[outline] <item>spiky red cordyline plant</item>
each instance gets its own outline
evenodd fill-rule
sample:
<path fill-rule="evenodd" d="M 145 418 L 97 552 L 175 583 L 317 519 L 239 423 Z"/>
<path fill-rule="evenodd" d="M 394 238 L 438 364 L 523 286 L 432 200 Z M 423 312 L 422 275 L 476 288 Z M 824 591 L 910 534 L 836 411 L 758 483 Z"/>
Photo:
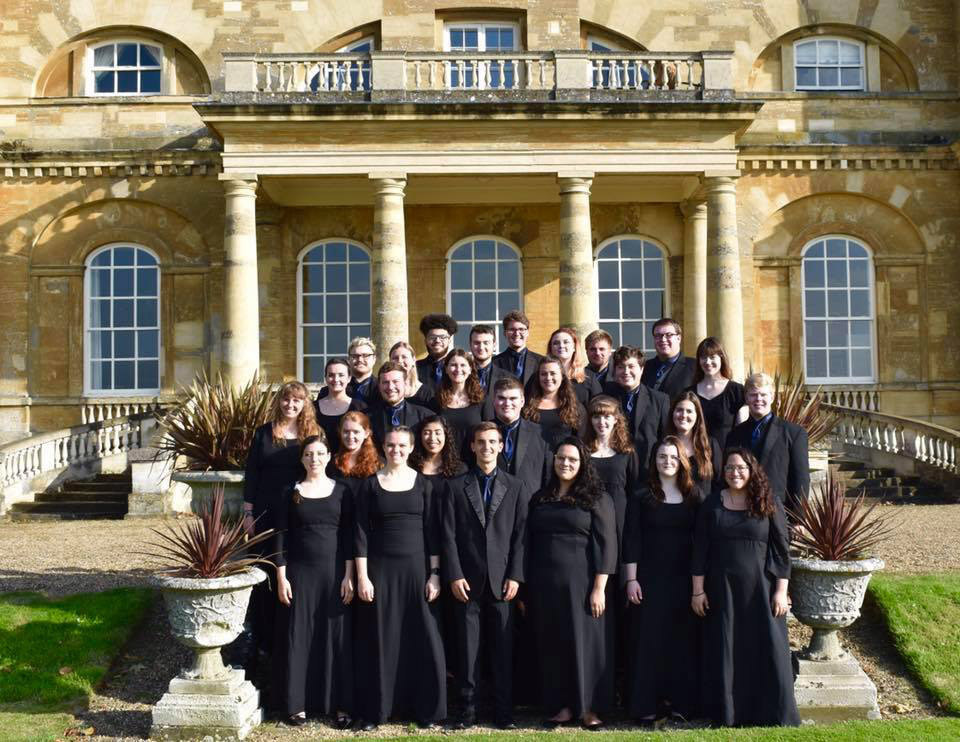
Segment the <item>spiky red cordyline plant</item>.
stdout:
<path fill-rule="evenodd" d="M 162 564 L 161 572 L 178 577 L 212 578 L 222 577 L 237 573 L 257 564 L 273 566 L 268 559 L 245 555 L 249 547 L 263 542 L 274 536 L 274 529 L 267 530 L 253 537 L 247 537 L 241 520 L 223 517 L 224 486 L 216 483 L 210 503 L 202 505 L 197 518 L 178 524 L 177 528 L 165 523 L 165 529 L 150 529 L 162 540 L 147 544 L 155 550 L 137 553 L 159 559 Z"/>
<path fill-rule="evenodd" d="M 794 509 L 787 509 L 793 521 L 792 543 L 805 556 L 830 561 L 855 560 L 873 556 L 872 551 L 887 538 L 896 526 L 892 511 L 873 513 L 880 501 L 865 506 L 865 490 L 854 497 L 846 497 L 842 483 L 828 470 L 826 481 L 806 499 L 802 499 Z"/>

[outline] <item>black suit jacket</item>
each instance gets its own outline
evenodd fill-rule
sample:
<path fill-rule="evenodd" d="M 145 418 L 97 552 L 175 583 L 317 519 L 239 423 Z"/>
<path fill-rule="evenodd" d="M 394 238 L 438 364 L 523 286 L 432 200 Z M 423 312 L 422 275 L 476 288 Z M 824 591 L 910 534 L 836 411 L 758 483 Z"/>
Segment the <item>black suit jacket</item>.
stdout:
<path fill-rule="evenodd" d="M 346 392 L 348 396 L 355 399 L 359 399 L 367 404 L 370 404 L 379 398 L 379 390 L 376 377 L 372 377 L 368 387 L 369 391 L 369 398 L 365 400 L 357 395 L 357 382 L 352 376 L 346 387 Z M 329 395 L 329 389 L 325 386 L 319 390 L 316 398 L 316 402 Z"/>
<path fill-rule="evenodd" d="M 648 475 L 650 459 L 653 448 L 663 435 L 666 429 L 669 416 L 670 400 L 664 393 L 653 390 L 641 384 L 638 388 L 632 427 L 630 424 L 630 416 L 626 411 L 627 392 L 619 384 L 608 383 L 605 392 L 619 401 L 622 410 L 626 418 L 639 460 L 639 481 L 646 481 Z"/>
<path fill-rule="evenodd" d="M 678 395 L 692 385 L 694 376 L 697 366 L 696 358 L 681 356 L 670 368 L 661 379 L 658 390 L 664 393 L 671 401 Z M 659 364 L 648 361 L 644 365 L 641 377 L 641 383 L 650 388 L 656 388 L 656 369 Z"/>
<path fill-rule="evenodd" d="M 374 442 L 379 452 L 381 453 L 385 435 L 393 426 L 391 422 L 391 413 L 388 405 L 378 398 L 374 404 L 367 405 L 360 401 L 355 399 L 350 408 L 365 412 L 370 420 Z M 412 428 L 418 436 L 421 420 L 434 414 L 431 410 L 416 404 L 407 399 L 405 407 L 400 418 L 402 425 Z"/>
<path fill-rule="evenodd" d="M 808 496 L 810 483 L 808 449 L 808 435 L 802 427 L 777 416 L 773 416 L 763 434 L 761 452 L 758 458 L 770 482 L 771 489 L 785 506 L 794 508 L 800 499 Z M 754 423 L 751 418 L 733 428 L 726 440 L 726 447 L 742 447 L 749 450 Z"/>
<path fill-rule="evenodd" d="M 473 471 L 450 479 L 446 484 L 444 499 L 441 555 L 446 583 L 463 578 L 467 580 L 474 598 L 478 597 L 484 583 L 488 580 L 493 596 L 501 597 L 504 579 L 524 582 L 523 560 L 526 523 L 530 494 L 524 482 L 499 469 L 494 482 L 489 508 L 484 507 L 481 490 Z"/>
<path fill-rule="evenodd" d="M 498 470 L 509 473 L 524 483 L 531 494 L 543 487 L 549 479 L 552 463 L 552 454 L 541 436 L 540 425 L 522 418 L 516 433 L 516 440 L 512 468 L 508 465 L 502 452 L 498 459 Z"/>
<path fill-rule="evenodd" d="M 608 381 L 613 383 L 612 373 L 612 369 L 609 362 L 604 368 L 599 371 L 596 371 L 589 365 L 585 367 L 585 373 L 595 379 L 600 387 L 602 389 Z"/>
<path fill-rule="evenodd" d="M 543 359 L 543 356 L 527 348 L 527 355 L 524 366 L 523 377 L 521 380 L 526 390 L 531 382 L 537 375 L 540 363 Z M 508 349 L 494 356 L 492 363 L 498 367 L 513 375 L 514 373 L 514 361 Z"/>
<path fill-rule="evenodd" d="M 433 361 L 428 355 L 426 358 L 418 360 L 415 362 L 417 376 L 421 382 L 425 384 L 430 383 L 432 386 L 436 386 L 436 382 L 434 376 L 434 366 Z"/>

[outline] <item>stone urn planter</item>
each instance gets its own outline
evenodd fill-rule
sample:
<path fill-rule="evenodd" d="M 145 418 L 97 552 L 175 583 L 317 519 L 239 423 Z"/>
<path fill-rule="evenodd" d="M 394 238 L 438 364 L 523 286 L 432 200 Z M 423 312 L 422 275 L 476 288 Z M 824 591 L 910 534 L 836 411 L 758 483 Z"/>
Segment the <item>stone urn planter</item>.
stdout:
<path fill-rule="evenodd" d="M 195 656 L 193 664 L 170 682 L 168 691 L 153 709 L 151 737 L 157 739 L 242 739 L 262 720 L 258 690 L 245 678 L 242 670 L 224 666 L 220 649 L 235 639 L 241 632 L 252 588 L 268 576 L 258 568 L 249 568 L 236 574 L 217 578 L 155 577 L 154 582 L 163 592 L 172 634 L 181 643 L 193 649 Z"/>
<path fill-rule="evenodd" d="M 176 471 L 171 474 L 170 480 L 188 485 L 191 489 L 191 512 L 199 513 L 203 505 L 211 501 L 213 487 L 217 484 L 222 484 L 224 488 L 224 514 L 228 517 L 236 519 L 242 517 L 243 501 L 243 492 L 245 475 L 243 471 L 226 470 L 222 471 Z"/>
<path fill-rule="evenodd" d="M 804 659 L 822 661 L 834 661 L 846 659 L 848 655 L 842 648 L 837 634 L 838 630 L 852 625 L 859 616 L 867 587 L 872 573 L 885 567 L 881 559 L 867 559 L 852 561 L 830 561 L 808 558 L 797 558 L 792 560 L 789 587 L 793 615 L 802 623 L 811 627 L 814 632 L 809 646 L 801 655 Z"/>

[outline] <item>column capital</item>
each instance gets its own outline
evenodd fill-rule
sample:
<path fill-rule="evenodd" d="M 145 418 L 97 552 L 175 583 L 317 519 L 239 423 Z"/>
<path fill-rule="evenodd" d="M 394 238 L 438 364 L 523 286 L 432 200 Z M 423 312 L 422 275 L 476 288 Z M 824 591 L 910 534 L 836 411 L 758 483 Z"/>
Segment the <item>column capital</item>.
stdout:
<path fill-rule="evenodd" d="M 701 177 L 702 188 L 705 193 L 710 191 L 723 189 L 735 186 L 740 174 L 740 170 L 719 170 L 715 171 L 705 171 Z"/>
<path fill-rule="evenodd" d="M 405 193 L 405 189 L 407 182 L 406 173 L 398 172 L 372 172 L 368 174 L 369 180 L 373 183 L 376 195 L 390 195 L 403 197 Z"/>
<path fill-rule="evenodd" d="M 589 195 L 593 179 L 593 173 L 573 173 L 561 172 L 556 176 L 560 194 L 575 193 L 581 193 Z"/>
<path fill-rule="evenodd" d="M 707 218 L 707 204 L 705 200 L 692 198 L 679 203 L 679 208 L 685 220 L 693 219 L 695 220 Z"/>
<path fill-rule="evenodd" d="M 230 196 L 235 195 L 255 197 L 258 185 L 257 176 L 245 177 L 225 177 L 225 174 L 220 174 L 219 178 L 224 189 L 225 195 Z"/>

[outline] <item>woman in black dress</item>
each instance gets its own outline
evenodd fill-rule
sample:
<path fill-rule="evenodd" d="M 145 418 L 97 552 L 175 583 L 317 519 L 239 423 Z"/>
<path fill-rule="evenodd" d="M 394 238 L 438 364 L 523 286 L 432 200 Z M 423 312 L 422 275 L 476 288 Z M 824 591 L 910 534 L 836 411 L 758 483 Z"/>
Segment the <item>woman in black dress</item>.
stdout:
<path fill-rule="evenodd" d="M 364 480 L 373 475 L 382 465 L 373 442 L 372 429 L 367 415 L 359 411 L 349 411 L 341 417 L 338 434 L 340 442 L 339 450 L 332 460 L 329 468 L 331 476 L 343 480 L 354 494 Z"/>
<path fill-rule="evenodd" d="M 700 509 L 695 530 L 692 561 L 692 610 L 705 619 L 703 637 L 703 709 L 715 724 L 727 726 L 760 725 L 799 725 L 799 719 L 793 689 L 794 682 L 786 623 L 788 583 L 790 571 L 787 523 L 782 505 L 773 494 L 761 466 L 747 449 L 733 448 L 725 451 L 723 471 L 726 487 L 708 499 Z"/>
<path fill-rule="evenodd" d="M 541 436 L 551 451 L 555 450 L 560 441 L 569 436 L 574 436 L 583 439 L 589 426 L 585 407 L 577 400 L 573 386 L 567 377 L 561 360 L 551 356 L 547 356 L 541 360 L 537 375 L 533 377 L 529 395 L 522 411 L 522 417 L 539 424 Z"/>
<path fill-rule="evenodd" d="M 648 483 L 631 503 L 624 535 L 623 554 L 627 598 L 634 607 L 630 611 L 634 644 L 631 654 L 629 714 L 643 726 L 652 727 L 662 704 L 674 719 L 691 719 L 696 711 L 698 689 L 698 622 L 689 605 L 690 557 L 697 511 L 702 499 L 701 491 L 694 482 L 691 471 L 692 463 L 687 457 L 681 441 L 675 436 L 666 436 L 654 449 Z"/>
<path fill-rule="evenodd" d="M 547 354 L 560 359 L 567 377 L 572 383 L 577 400 L 586 407 L 591 399 L 602 391 L 599 383 L 593 375 L 586 372 L 587 361 L 585 353 L 581 348 L 579 338 L 575 330 L 569 327 L 560 327 L 551 334 L 547 348 Z"/>
<path fill-rule="evenodd" d="M 748 412 L 745 403 L 744 385 L 732 380 L 732 372 L 725 352 L 717 337 L 706 337 L 698 346 L 696 354 L 698 364 L 690 390 L 696 393 L 700 401 L 708 433 L 718 442 L 721 452 L 725 446 L 727 436 L 734 425 L 746 420 Z"/>
<path fill-rule="evenodd" d="M 349 607 L 354 595 L 353 528 L 353 497 L 345 485 L 328 477 L 325 471 L 331 457 L 323 431 L 319 435 L 308 437 L 300 447 L 302 465 L 306 473 L 300 482 L 290 487 L 280 499 L 277 515 L 276 560 L 278 601 L 288 610 L 286 706 L 289 723 L 298 726 L 305 723 L 307 712 L 334 716 L 335 727 L 342 730 L 350 726 L 353 703 L 353 671 L 351 617 Z"/>
<path fill-rule="evenodd" d="M 586 448 L 578 438 L 564 438 L 555 452 L 551 482 L 532 497 L 528 519 L 527 574 L 533 624 L 538 643 L 541 681 L 541 701 L 549 716 L 543 723 L 550 728 L 579 719 L 586 729 L 596 729 L 604 724 L 596 713 L 609 710 L 613 702 L 614 659 L 613 654 L 613 629 L 606 606 L 606 583 L 617 567 L 616 527 L 613 503 L 600 484 Z"/>
<path fill-rule="evenodd" d="M 455 443 L 462 461 L 469 461 L 473 457 L 469 447 L 469 435 L 475 425 L 482 421 L 482 408 L 485 397 L 485 392 L 477 377 L 472 356 L 462 349 L 453 349 L 444 361 L 444 373 L 431 408 L 445 419 L 454 434 Z"/>
<path fill-rule="evenodd" d="M 408 427 L 398 427 L 384 435 L 385 467 L 364 482 L 356 498 L 356 529 L 355 546 L 358 596 L 357 617 L 356 668 L 359 681 L 356 705 L 363 730 L 372 730 L 392 716 L 416 721 L 427 728 L 446 717 L 446 678 L 444 653 L 434 604 L 440 592 L 439 563 L 440 513 L 429 482 L 406 463 L 414 444 L 414 434 Z"/>
<path fill-rule="evenodd" d="M 689 390 L 681 393 L 673 400 L 665 433 L 678 438 L 690 463 L 693 481 L 703 493 L 709 494 L 715 487 L 721 484 L 720 470 L 721 450 L 717 441 L 708 434 L 702 410 L 698 396 Z"/>
<path fill-rule="evenodd" d="M 324 375 L 327 394 L 323 396 L 318 396 L 314 403 L 318 423 L 331 447 L 331 453 L 336 453 L 339 447 L 339 428 L 340 420 L 349 408 L 353 400 L 347 393 L 347 386 L 350 380 L 350 373 L 349 364 L 346 358 L 335 357 L 326 361 Z"/>
<path fill-rule="evenodd" d="M 292 381 L 283 385 L 274 397 L 268 417 L 269 421 L 255 430 L 247 457 L 244 484 L 244 529 L 251 534 L 258 534 L 276 527 L 276 511 L 283 492 L 301 477 L 302 469 L 299 458 L 299 449 L 303 440 L 319 432 L 314 410 L 307 387 L 299 381 Z M 273 647 L 278 628 L 276 624 L 276 602 L 270 587 L 264 582 L 254 588 L 249 607 L 256 647 L 269 652 Z M 268 542 L 258 546 L 258 554 L 266 558 L 272 549 L 272 543 Z M 271 698 L 271 706 L 276 698 Z"/>

